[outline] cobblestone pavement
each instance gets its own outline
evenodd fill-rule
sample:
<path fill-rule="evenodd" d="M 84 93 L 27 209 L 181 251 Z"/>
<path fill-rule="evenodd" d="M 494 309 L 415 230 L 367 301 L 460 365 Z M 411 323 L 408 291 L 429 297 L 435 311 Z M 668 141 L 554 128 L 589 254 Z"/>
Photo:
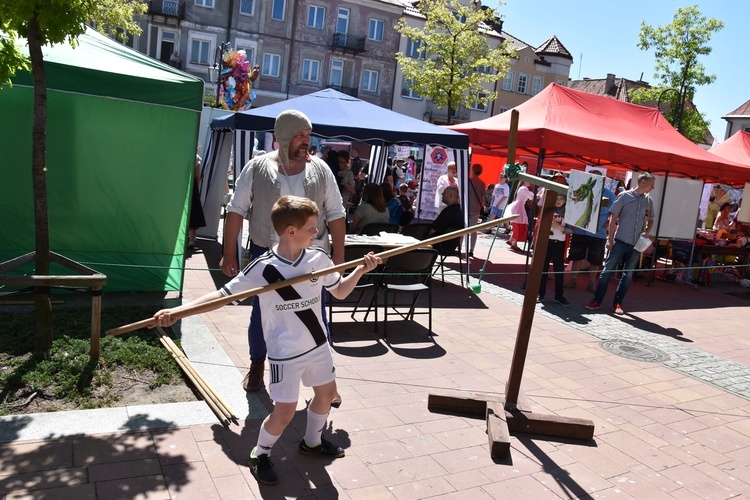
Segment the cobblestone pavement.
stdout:
<path fill-rule="evenodd" d="M 581 306 L 565 307 L 548 300 L 543 305 L 537 305 L 536 313 L 564 323 L 568 326 L 598 339 L 604 343 L 615 341 L 635 343 L 636 347 L 659 349 L 666 359 L 660 360 L 663 365 L 700 380 L 706 382 L 750 400 L 750 366 L 707 352 L 700 348 L 675 340 L 679 336 L 658 335 L 638 327 L 638 321 L 627 322 L 611 314 L 601 313 L 608 308 L 604 303 L 600 311 L 588 311 Z M 488 235 L 480 235 L 478 239 L 476 255 L 485 255 L 492 245 L 492 258 L 500 260 L 511 258 L 520 264 L 525 264 L 526 257 L 506 250 L 502 236 L 492 244 L 492 237 Z M 524 290 L 519 287 L 500 286 L 484 281 L 482 285 L 482 292 L 486 292 L 511 303 L 521 306 L 524 299 Z M 671 283 L 660 285 L 678 289 L 679 294 L 691 294 L 694 287 Z M 505 277 L 511 278 L 516 285 L 523 279 L 523 269 L 508 272 Z M 460 283 L 457 275 L 446 277 L 455 283 Z M 631 287 L 627 298 L 640 292 Z M 705 314 L 721 314 L 716 311 L 708 309 Z M 616 285 L 614 278 L 610 284 L 611 289 Z M 656 300 L 673 300 L 662 296 Z M 610 289 L 609 296 L 614 293 Z"/>

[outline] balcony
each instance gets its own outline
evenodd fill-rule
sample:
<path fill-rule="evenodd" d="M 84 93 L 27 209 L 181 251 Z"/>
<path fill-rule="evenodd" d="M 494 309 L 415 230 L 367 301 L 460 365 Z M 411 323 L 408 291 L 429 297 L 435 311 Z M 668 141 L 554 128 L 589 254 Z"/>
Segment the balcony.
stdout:
<path fill-rule="evenodd" d="M 350 50 L 356 54 L 356 53 L 365 51 L 365 36 L 356 36 L 343 33 L 334 33 L 332 37 L 332 43 L 331 45 L 333 49 L 342 49 L 345 51 Z"/>
<path fill-rule="evenodd" d="M 185 15 L 185 0 L 149 0 L 148 7 L 148 14 L 154 16 L 162 16 L 165 18 L 172 18 L 180 21 L 184 19 Z"/>
<path fill-rule="evenodd" d="M 354 87 L 347 87 L 339 85 L 334 84 L 330 84 L 327 88 L 331 88 L 347 95 L 357 98 L 358 96 L 358 88 Z"/>

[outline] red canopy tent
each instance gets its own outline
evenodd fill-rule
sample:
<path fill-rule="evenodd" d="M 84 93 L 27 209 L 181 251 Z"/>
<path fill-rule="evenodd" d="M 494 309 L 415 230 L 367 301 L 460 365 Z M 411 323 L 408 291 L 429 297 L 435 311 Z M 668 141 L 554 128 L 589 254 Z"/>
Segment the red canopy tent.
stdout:
<path fill-rule="evenodd" d="M 517 148 L 517 158 L 538 157 L 538 167 L 568 170 L 577 162 L 581 165 L 596 165 L 646 171 L 723 182 L 742 182 L 750 180 L 750 167 L 724 159 L 720 159 L 691 142 L 674 129 L 657 109 L 628 103 L 606 97 L 575 90 L 553 83 L 531 99 L 515 108 L 519 113 Z M 506 112 L 487 119 L 448 127 L 454 130 L 468 134 L 475 161 L 493 154 L 506 155 L 509 138 L 511 113 Z"/>
<path fill-rule="evenodd" d="M 724 159 L 746 165 L 750 168 L 750 133 L 743 131 L 739 131 L 720 144 L 711 148 L 709 152 Z"/>

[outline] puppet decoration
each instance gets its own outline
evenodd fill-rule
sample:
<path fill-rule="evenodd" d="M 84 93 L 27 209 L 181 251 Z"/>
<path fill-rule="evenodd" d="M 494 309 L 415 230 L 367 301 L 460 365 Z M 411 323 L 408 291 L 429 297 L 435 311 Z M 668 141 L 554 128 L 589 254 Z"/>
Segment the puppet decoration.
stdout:
<path fill-rule="evenodd" d="M 569 224 L 580 228 L 586 231 L 595 233 L 598 226 L 599 210 L 601 203 L 604 182 L 604 178 L 601 176 L 574 170 L 570 171 L 569 183 L 570 187 L 568 191 L 567 200 L 567 206 L 565 218 L 565 222 Z"/>
<path fill-rule="evenodd" d="M 218 107 L 234 111 L 248 110 L 256 94 L 252 90 L 252 83 L 258 79 L 260 69 L 259 64 L 255 66 L 250 74 L 248 61 L 245 50 L 236 51 L 230 48 L 223 52 L 220 75 Z"/>

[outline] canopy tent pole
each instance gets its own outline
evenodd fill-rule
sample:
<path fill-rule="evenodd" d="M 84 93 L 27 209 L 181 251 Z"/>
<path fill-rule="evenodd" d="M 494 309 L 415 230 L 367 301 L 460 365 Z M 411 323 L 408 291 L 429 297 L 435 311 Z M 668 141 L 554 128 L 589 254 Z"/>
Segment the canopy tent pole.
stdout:
<path fill-rule="evenodd" d="M 656 266 L 656 261 L 658 249 L 658 238 L 665 201 L 669 172 L 665 172 L 664 183 L 662 190 L 660 203 L 659 210 L 659 216 L 656 225 L 654 237 L 654 245 L 653 243 L 654 251 L 654 257 L 651 262 L 650 268 L 652 269 L 651 278 L 653 278 Z M 653 279 L 647 279 L 647 286 L 651 286 L 650 285 Z M 641 258 L 642 260 L 642 253 Z"/>

